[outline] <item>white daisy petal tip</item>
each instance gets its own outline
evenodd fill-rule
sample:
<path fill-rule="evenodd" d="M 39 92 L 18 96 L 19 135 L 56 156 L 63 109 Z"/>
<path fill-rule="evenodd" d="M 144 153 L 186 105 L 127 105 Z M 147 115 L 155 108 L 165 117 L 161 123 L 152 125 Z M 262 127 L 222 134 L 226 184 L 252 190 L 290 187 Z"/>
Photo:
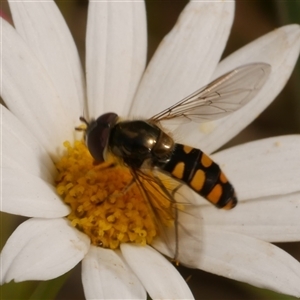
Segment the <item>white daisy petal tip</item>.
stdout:
<path fill-rule="evenodd" d="M 289 62 L 285 67 L 291 68 L 293 69 L 297 60 L 299 55 L 300 39 L 300 25 L 296 24 L 291 24 L 280 27 L 258 38 L 234 52 L 222 60 L 218 65 L 212 78 L 216 78 L 229 71 L 237 67 L 245 64 L 261 62 L 270 64 L 272 68 L 273 73 L 278 67 L 284 63 Z M 286 74 L 290 73 L 290 69 L 286 69 Z M 279 72 L 276 76 L 280 76 Z"/>
<path fill-rule="evenodd" d="M 20 225 L 11 236 L 4 247 L 1 254 L 2 267 L 1 278 L 1 283 L 13 281 L 18 282 L 28 280 L 47 280 L 55 278 L 65 273 L 71 269 L 82 260 L 88 251 L 90 246 L 90 241 L 88 237 L 69 225 L 67 221 L 63 219 L 29 219 Z"/>
<path fill-rule="evenodd" d="M 173 28 L 163 40 L 154 54 L 145 72 L 139 85 L 130 110 L 130 116 L 138 116 L 149 117 L 170 106 L 207 84 L 221 56 L 229 35 L 234 16 L 234 1 L 214 2 L 190 1 L 183 10 L 177 22 Z"/>
<path fill-rule="evenodd" d="M 54 1 L 39 2 L 39 5 L 25 1 L 10 1 L 9 3 L 15 27 L 19 35 L 24 39 L 47 72 L 59 96 L 62 107 L 74 125 L 78 121 L 78 117 L 82 110 L 84 99 L 85 82 L 81 65 L 75 43 L 72 37 L 64 19 Z M 45 35 L 48 38 L 37 38 Z"/>
<path fill-rule="evenodd" d="M 178 134 L 182 137 L 185 143 L 198 147 L 207 153 L 212 153 L 223 145 L 242 130 L 250 123 L 274 100 L 284 87 L 292 72 L 298 59 L 300 50 L 300 25 L 286 25 L 268 33 L 241 48 L 224 59 L 219 63 L 212 78 L 215 79 L 224 74 L 245 64 L 261 62 L 271 65 L 271 72 L 267 81 L 254 98 L 245 106 L 226 117 L 204 124 L 200 124 L 199 130 L 191 130 L 191 124 L 183 125 Z M 186 136 L 185 132 L 190 132 Z"/>
<path fill-rule="evenodd" d="M 62 107 L 61 101 L 50 77 L 31 49 L 13 27 L 2 19 L 1 25 L 2 65 L 2 82 L 1 95 L 10 110 L 37 139 L 50 155 L 55 155 L 59 146 L 69 137 L 70 141 L 73 137 L 74 125 L 66 112 Z"/>
<path fill-rule="evenodd" d="M 226 232 L 221 230 L 217 231 L 209 229 L 204 231 L 203 248 L 199 250 L 199 255 L 192 267 L 196 267 L 204 270 L 210 272 L 239 281 L 246 282 L 257 287 L 269 289 L 284 294 L 300 297 L 300 288 L 299 284 L 300 276 L 300 263 L 286 252 L 279 248 L 269 243 L 247 236 L 230 232 Z"/>
<path fill-rule="evenodd" d="M 139 279 L 152 299 L 194 299 L 194 298 L 187 284 L 173 265 L 169 261 L 153 248 L 149 246 L 140 246 L 132 244 L 121 244 L 121 250 L 122 254 L 130 267 Z"/>

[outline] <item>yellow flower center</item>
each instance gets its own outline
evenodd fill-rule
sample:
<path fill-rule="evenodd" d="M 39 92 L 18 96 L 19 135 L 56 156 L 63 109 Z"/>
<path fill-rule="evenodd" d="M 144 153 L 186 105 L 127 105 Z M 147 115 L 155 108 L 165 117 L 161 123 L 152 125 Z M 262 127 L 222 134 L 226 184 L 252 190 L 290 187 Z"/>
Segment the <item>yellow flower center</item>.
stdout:
<path fill-rule="evenodd" d="M 57 192 L 71 208 L 71 212 L 68 217 L 72 225 L 86 234 L 90 237 L 92 244 L 107 248 L 115 249 L 119 247 L 120 243 L 129 242 L 137 243 L 141 245 L 150 244 L 155 236 L 158 234 L 158 225 L 153 210 L 159 209 L 159 220 L 163 219 L 163 225 L 168 226 L 173 225 L 172 209 L 170 201 L 160 195 L 156 186 L 144 182 L 143 186 L 147 188 L 152 195 L 156 193 L 155 200 L 156 202 L 149 204 L 145 196 L 132 176 L 129 169 L 119 164 L 112 159 L 101 164 L 96 165 L 84 143 L 80 141 L 76 141 L 73 147 L 68 141 L 63 144 L 66 149 L 65 154 L 56 165 L 59 172 L 57 180 Z"/>

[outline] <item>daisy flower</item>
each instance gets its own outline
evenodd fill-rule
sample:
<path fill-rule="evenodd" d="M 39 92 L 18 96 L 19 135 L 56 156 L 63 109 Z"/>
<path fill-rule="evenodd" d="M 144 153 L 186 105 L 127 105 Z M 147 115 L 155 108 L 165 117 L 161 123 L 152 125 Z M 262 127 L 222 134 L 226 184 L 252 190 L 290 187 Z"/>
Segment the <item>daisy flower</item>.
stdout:
<path fill-rule="evenodd" d="M 254 62 L 263 62 L 272 65 L 272 71 L 267 82 L 251 102 L 238 111 L 222 119 L 201 125 L 185 124 L 174 130 L 182 143 L 201 149 L 209 154 L 215 151 L 250 123 L 281 91 L 289 77 L 298 58 L 300 45 L 300 29 L 297 24 L 279 28 L 247 45 L 219 62 L 229 35 L 234 13 L 234 2 L 206 2 L 192 1 L 186 6 L 172 31 L 164 38 L 146 69 L 146 20 L 144 2 L 124 2 L 91 1 L 89 5 L 86 42 L 86 76 L 84 76 L 73 39 L 56 5 L 51 1 L 31 2 L 9 0 L 15 28 L 2 19 L 1 24 L 1 94 L 9 110 L 2 106 L 2 190 L 1 211 L 30 218 L 19 226 L 8 240 L 1 253 L 1 284 L 11 281 L 48 280 L 65 274 L 82 260 L 82 280 L 86 299 L 146 299 L 147 292 L 151 298 L 193 299 L 192 293 L 174 266 L 161 253 L 172 256 L 161 235 L 149 241 L 140 230 L 131 236 L 123 227 L 119 231 L 119 240 L 137 241 L 114 246 L 108 239 L 95 240 L 93 230 L 82 231 L 84 214 L 80 220 L 70 218 L 73 198 L 85 196 L 86 188 L 73 190 L 73 186 L 59 186 L 70 174 L 57 174 L 69 163 L 79 169 L 93 163 L 82 158 L 82 144 L 78 141 L 73 149 L 80 115 L 85 111 L 91 119 L 111 110 L 121 116 L 148 118 L 175 103 L 219 76 L 242 65 Z M 189 193 L 189 201 L 198 207 L 192 213 L 180 214 L 179 241 L 179 259 L 181 264 L 283 293 L 300 297 L 300 264 L 295 258 L 269 242 L 300 241 L 300 185 L 299 134 L 266 139 L 238 146 L 213 154 L 212 158 L 220 164 L 234 185 L 240 202 L 232 212 L 216 210 L 199 197 Z M 97 236 L 110 229 L 108 220 L 97 226 Z M 73 194 L 64 198 L 66 205 L 60 196 L 70 189 Z M 95 174 L 88 171 L 88 181 L 93 181 Z M 109 206 L 114 213 L 123 205 Z M 106 196 L 92 194 L 91 201 Z M 174 239 L 174 230 L 169 230 L 169 240 Z"/>

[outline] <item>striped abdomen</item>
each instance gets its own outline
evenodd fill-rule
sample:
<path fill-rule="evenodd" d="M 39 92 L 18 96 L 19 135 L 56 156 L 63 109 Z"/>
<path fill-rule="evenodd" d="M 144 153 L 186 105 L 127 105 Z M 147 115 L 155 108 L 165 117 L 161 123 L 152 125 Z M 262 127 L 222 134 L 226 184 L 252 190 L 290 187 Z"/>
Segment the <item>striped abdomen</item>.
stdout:
<path fill-rule="evenodd" d="M 237 199 L 232 185 L 228 181 L 226 177 L 217 164 L 215 163 L 204 153 L 201 150 L 180 144 L 176 144 L 173 153 L 169 162 L 163 165 L 159 166 L 160 168 L 168 173 L 174 178 L 178 179 L 184 182 L 196 192 L 219 208 L 230 209 L 234 207 L 237 203 Z"/>

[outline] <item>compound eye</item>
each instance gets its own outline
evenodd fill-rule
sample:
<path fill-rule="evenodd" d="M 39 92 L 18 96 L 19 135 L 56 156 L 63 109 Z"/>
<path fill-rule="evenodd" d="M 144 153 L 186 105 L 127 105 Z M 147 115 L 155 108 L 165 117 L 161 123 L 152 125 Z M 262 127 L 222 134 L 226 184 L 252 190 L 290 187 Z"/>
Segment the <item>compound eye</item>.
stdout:
<path fill-rule="evenodd" d="M 87 129 L 86 136 L 86 143 L 89 150 L 91 154 L 96 161 L 100 163 L 104 161 L 104 153 L 108 145 L 111 128 L 113 127 L 117 120 L 118 116 L 114 113 L 107 113 L 100 116 L 96 121 L 92 121 L 89 125 Z"/>

